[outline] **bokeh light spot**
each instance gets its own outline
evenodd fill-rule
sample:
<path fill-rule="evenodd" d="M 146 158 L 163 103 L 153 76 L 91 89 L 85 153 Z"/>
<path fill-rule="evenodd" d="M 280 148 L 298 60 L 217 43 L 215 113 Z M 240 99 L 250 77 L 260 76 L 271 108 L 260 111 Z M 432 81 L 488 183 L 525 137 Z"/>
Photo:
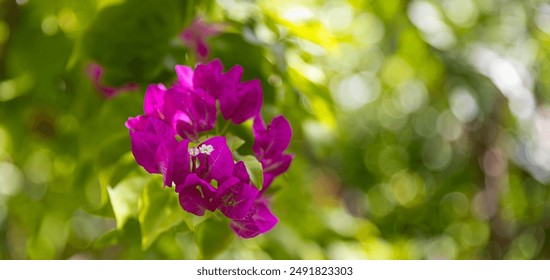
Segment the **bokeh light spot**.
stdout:
<path fill-rule="evenodd" d="M 12 196 L 16 195 L 22 191 L 24 180 L 22 173 L 19 168 L 11 163 L 7 162 L 0 162 L 0 195 L 8 196 Z"/>
<path fill-rule="evenodd" d="M 471 0 L 446 0 L 443 5 L 444 11 L 446 15 L 452 22 L 461 27 L 469 27 L 473 26 L 476 22 L 478 17 L 478 11 L 475 3 Z"/>
<path fill-rule="evenodd" d="M 434 171 L 441 171 L 448 167 L 451 161 L 453 151 L 450 145 L 446 142 L 437 139 L 433 139 L 428 141 L 423 145 L 422 154 L 423 164 L 424 162 L 425 166 Z"/>
<path fill-rule="evenodd" d="M 425 254 L 427 259 L 434 260 L 440 260 L 455 259 L 458 253 L 458 247 L 454 239 L 446 235 L 442 235 L 444 236 L 437 237 L 429 241 L 425 250 Z"/>
<path fill-rule="evenodd" d="M 37 150 L 30 155 L 25 162 L 24 167 L 24 171 L 27 178 L 34 183 L 39 184 L 45 183 L 49 181 L 51 177 L 52 164 L 47 152 L 43 150 Z"/>
<path fill-rule="evenodd" d="M 468 89 L 464 87 L 457 87 L 452 90 L 450 96 L 450 108 L 455 117 L 463 123 L 467 123 L 475 119 L 479 111 L 479 108 L 476 101 Z"/>
<path fill-rule="evenodd" d="M 41 27 L 43 33 L 49 36 L 55 35 L 57 33 L 59 26 L 58 20 L 55 16 L 51 15 L 49 15 L 42 20 Z"/>
<path fill-rule="evenodd" d="M 78 19 L 76 15 L 72 9 L 68 8 L 64 8 L 59 12 L 58 17 L 58 23 L 60 28 L 66 33 L 71 33 L 77 31 L 79 27 Z"/>
<path fill-rule="evenodd" d="M 378 81 L 372 74 L 364 73 L 360 73 L 346 78 L 339 83 L 336 92 L 333 92 L 333 96 L 336 102 L 345 109 L 350 110 L 356 110 L 369 103 L 373 102 L 379 96 L 379 86 Z"/>
<path fill-rule="evenodd" d="M 403 83 L 409 80 L 413 77 L 415 73 L 413 68 L 404 60 L 398 56 L 393 56 L 388 58 L 387 58 L 385 63 L 382 69 L 382 79 L 388 86 L 393 87 L 397 87 Z"/>
<path fill-rule="evenodd" d="M 422 107 L 428 100 L 428 93 L 426 88 L 422 82 L 413 79 L 406 82 L 397 88 L 398 103 L 396 104 L 399 110 L 406 114 L 412 113 L 416 111 Z"/>

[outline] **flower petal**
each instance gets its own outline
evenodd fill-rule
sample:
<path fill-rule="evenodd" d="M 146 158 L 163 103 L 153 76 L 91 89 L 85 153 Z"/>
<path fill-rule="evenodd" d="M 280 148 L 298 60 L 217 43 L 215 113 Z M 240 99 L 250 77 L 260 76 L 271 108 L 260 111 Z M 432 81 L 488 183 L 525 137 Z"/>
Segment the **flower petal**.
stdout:
<path fill-rule="evenodd" d="M 169 126 L 160 120 L 153 118 L 139 118 L 141 119 L 132 122 L 128 121 L 127 125 L 132 127 L 130 130 L 131 144 L 133 153 L 137 163 L 143 167 L 150 173 L 161 173 L 166 166 L 166 161 L 170 160 L 164 157 L 168 156 L 167 147 L 177 144 L 174 133 Z M 159 151 L 160 144 L 164 145 L 163 150 Z M 140 130 L 134 129 L 136 128 L 140 128 Z"/>
<path fill-rule="evenodd" d="M 223 117 L 227 120 L 231 119 L 235 124 L 239 124 L 251 118 L 259 113 L 262 102 L 262 92 L 260 80 L 252 80 L 245 82 L 239 84 L 236 91 L 232 92 L 227 92 L 220 96 L 220 107 Z"/>
<path fill-rule="evenodd" d="M 185 45 L 189 48 L 193 49 L 198 57 L 198 61 L 204 61 L 207 59 L 209 50 L 205 40 L 220 33 L 226 26 L 222 24 L 217 24 L 207 23 L 203 21 L 201 17 L 196 17 L 190 25 L 180 34 L 180 38 L 182 39 Z"/>
<path fill-rule="evenodd" d="M 273 158 L 284 152 L 288 147 L 290 143 L 292 132 L 290 124 L 283 116 L 279 115 L 273 119 L 270 125 L 265 130 L 265 125 L 262 124 L 263 120 L 257 117 L 255 118 L 253 127 L 254 131 L 255 142 L 253 146 L 253 150 L 259 159 L 268 158 Z"/>
<path fill-rule="evenodd" d="M 178 79 L 178 81 L 179 85 L 189 89 L 193 89 L 193 81 L 194 73 L 192 69 L 188 66 L 182 65 L 177 65 L 176 64 L 175 69 Z"/>
<path fill-rule="evenodd" d="M 264 172 L 264 181 L 262 191 L 262 193 L 267 189 L 275 178 L 279 175 L 287 171 L 295 155 L 284 154 L 277 157 L 274 161 L 270 161 L 270 165 L 266 166 L 263 166 Z M 262 163 L 263 165 L 266 163 Z"/>
<path fill-rule="evenodd" d="M 262 117 L 261 114 L 257 114 L 254 119 L 252 128 L 253 132 L 254 138 L 259 138 L 265 133 L 267 129 L 265 123 L 265 122 Z"/>
<path fill-rule="evenodd" d="M 243 238 L 251 238 L 266 232 L 270 230 L 277 224 L 278 220 L 271 212 L 267 206 L 265 200 L 257 200 L 245 218 L 233 220 L 230 224 L 231 227 L 236 234 Z"/>
<path fill-rule="evenodd" d="M 249 184 L 242 182 L 237 177 L 232 177 L 222 183 L 220 186 L 215 200 L 219 206 L 220 211 L 229 218 L 234 219 L 241 219 L 245 217 L 250 210 L 258 193 L 257 189 Z"/>
<path fill-rule="evenodd" d="M 140 131 L 144 130 L 145 125 L 147 121 L 148 117 L 143 115 L 139 115 L 135 118 L 131 117 L 125 122 L 125 126 L 131 131 Z"/>
<path fill-rule="evenodd" d="M 226 86 L 222 80 L 223 65 L 219 59 L 216 59 L 211 62 L 207 64 L 199 64 L 195 69 L 193 80 L 193 84 L 196 89 L 200 89 L 215 99 L 219 98 L 224 86 Z"/>
<path fill-rule="evenodd" d="M 162 119 L 164 118 L 162 111 L 163 110 L 164 96 L 166 89 L 163 84 L 153 84 L 149 85 L 146 91 L 144 99 L 144 110 L 145 114 L 151 117 L 154 117 Z"/>
<path fill-rule="evenodd" d="M 196 170 L 199 176 L 207 181 L 214 180 L 221 182 L 228 177 L 232 175 L 234 163 L 233 157 L 231 151 L 227 145 L 225 137 L 217 136 L 204 141 L 202 145 L 210 145 L 213 147 L 213 151 L 208 155 L 202 153 L 198 155 L 201 166 Z"/>
<path fill-rule="evenodd" d="M 112 98 L 122 92 L 129 91 L 133 91 L 138 89 L 140 87 L 135 83 L 129 83 L 118 87 L 114 87 L 107 85 L 102 82 L 102 78 L 104 73 L 104 68 L 100 64 L 92 63 L 87 67 L 86 72 L 87 75 L 92 82 L 96 90 L 101 93 L 104 98 Z"/>
<path fill-rule="evenodd" d="M 248 184 L 249 182 L 250 184 L 250 177 L 246 168 L 246 166 L 243 161 L 238 161 L 234 166 L 233 175 L 241 181 Z"/>
<path fill-rule="evenodd" d="M 217 116 L 215 101 L 213 98 L 201 92 L 192 92 L 182 87 L 173 87 L 166 92 L 164 102 L 164 110 L 168 121 L 180 136 L 187 138 L 196 138 L 198 133 L 210 130 L 214 128 Z"/>
<path fill-rule="evenodd" d="M 197 38 L 195 47 L 198 58 L 199 56 L 200 61 L 204 61 L 208 56 L 209 51 L 208 46 L 204 40 L 202 39 L 198 39 Z"/>
<path fill-rule="evenodd" d="M 200 216 L 204 215 L 206 209 L 207 210 L 214 211 L 217 206 L 212 203 L 213 198 L 215 197 L 216 191 L 212 186 L 203 180 L 200 179 L 197 175 L 192 173 L 186 179 L 184 183 L 177 186 L 176 190 L 179 194 L 179 201 L 182 208 L 186 211 L 194 214 Z"/>
<path fill-rule="evenodd" d="M 166 171 L 164 175 L 164 182 L 166 186 L 172 186 L 172 182 L 177 185 L 183 183 L 190 172 L 190 156 L 188 151 L 189 141 L 190 140 L 184 139 L 177 144 L 175 150 L 171 151 L 170 159 L 171 159 L 167 165 Z"/>

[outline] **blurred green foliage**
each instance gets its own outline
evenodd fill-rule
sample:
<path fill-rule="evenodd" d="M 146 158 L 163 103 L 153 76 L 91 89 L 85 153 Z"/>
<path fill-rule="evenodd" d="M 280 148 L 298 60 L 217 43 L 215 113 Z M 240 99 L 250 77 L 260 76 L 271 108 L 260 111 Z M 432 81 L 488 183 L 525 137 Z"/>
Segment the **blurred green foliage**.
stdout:
<path fill-rule="evenodd" d="M 0 0 L 0 259 L 487 259 L 550 259 L 550 105 L 550 4 L 542 0 L 414 0 L 410 1 L 306 0 L 233 0 L 181 1 L 102 0 L 82 1 L 58 0 Z M 175 79 L 174 64 L 194 65 L 196 58 L 177 36 L 198 15 L 207 21 L 226 24 L 225 32 L 208 40 L 212 57 L 220 58 L 226 67 L 242 64 L 246 79 L 261 79 L 264 92 L 263 115 L 268 119 L 283 112 L 294 128 L 290 151 L 297 155 L 289 171 L 272 185 L 273 211 L 281 221 L 272 232 L 247 241 L 233 236 L 225 219 L 214 213 L 200 218 L 182 211 L 172 189 L 163 189 L 160 176 L 149 175 L 136 164 L 130 151 L 126 119 L 141 113 L 143 94 L 148 83 L 170 83 Z M 122 93 L 111 99 L 102 98 L 84 72 L 93 61 L 105 68 L 104 82 L 114 87 L 135 81 L 141 88 L 137 91 Z M 245 130 L 233 132 L 248 142 L 243 147 L 250 147 L 252 136 Z"/>

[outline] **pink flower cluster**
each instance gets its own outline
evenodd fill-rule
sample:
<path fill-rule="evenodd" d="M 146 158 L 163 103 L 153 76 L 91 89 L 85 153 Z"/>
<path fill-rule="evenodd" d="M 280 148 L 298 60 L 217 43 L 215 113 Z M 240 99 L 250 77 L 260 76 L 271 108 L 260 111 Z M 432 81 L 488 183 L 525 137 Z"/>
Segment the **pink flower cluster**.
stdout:
<path fill-rule="evenodd" d="M 230 227 L 241 237 L 250 238 L 266 232 L 275 226 L 277 219 L 268 207 L 268 202 L 264 194 L 274 179 L 289 168 L 293 155 L 285 153 L 291 139 L 291 126 L 283 116 L 276 116 L 269 125 L 265 125 L 260 113 L 262 102 L 262 90 L 259 80 L 241 81 L 243 69 L 238 65 L 223 73 L 223 64 L 217 59 L 207 64 L 199 64 L 194 71 L 190 67 L 179 65 L 175 68 L 178 79 L 169 89 L 162 84 L 150 85 L 146 91 L 144 101 L 144 114 L 127 120 L 126 126 L 130 131 L 132 151 L 137 163 L 150 173 L 162 174 L 166 186 L 175 186 L 175 190 L 178 194 L 181 207 L 186 211 L 198 215 L 204 215 L 205 211 L 219 211 L 231 220 Z M 218 112 L 225 122 L 238 125 L 254 117 L 253 126 L 254 143 L 252 148 L 254 155 L 261 164 L 264 179 L 262 186 L 255 186 L 252 182 L 244 161 L 236 161 L 229 147 L 225 136 L 212 134 L 218 120 Z"/>

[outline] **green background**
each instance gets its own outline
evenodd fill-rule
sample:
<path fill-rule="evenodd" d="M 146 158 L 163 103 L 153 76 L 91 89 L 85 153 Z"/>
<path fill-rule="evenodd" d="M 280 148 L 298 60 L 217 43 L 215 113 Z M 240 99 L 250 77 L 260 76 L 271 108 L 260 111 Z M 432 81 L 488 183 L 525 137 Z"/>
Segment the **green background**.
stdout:
<path fill-rule="evenodd" d="M 550 4 L 542 0 L 403 0 L 387 1 L 243 0 L 195 1 L 173 0 L 140 1 L 0 0 L 0 259 L 476 259 L 550 259 L 550 105 Z M 272 210 L 281 221 L 272 231 L 253 239 L 239 239 L 229 230 L 228 221 L 214 215 L 198 218 L 182 210 L 172 189 L 163 189 L 161 176 L 147 174 L 133 160 L 125 120 L 142 112 L 143 93 L 148 84 L 175 81 L 174 64 L 195 65 L 196 58 L 177 36 L 197 17 L 227 26 L 222 34 L 208 39 L 212 58 L 219 58 L 227 68 L 242 64 L 245 79 L 261 79 L 264 97 L 262 113 L 267 120 L 282 112 L 294 127 L 290 152 L 296 155 L 289 171 L 273 182 Z M 113 86 L 136 82 L 141 89 L 104 99 L 84 72 L 92 61 L 105 67 L 104 83 Z M 251 132 L 243 135 L 250 146 Z"/>

